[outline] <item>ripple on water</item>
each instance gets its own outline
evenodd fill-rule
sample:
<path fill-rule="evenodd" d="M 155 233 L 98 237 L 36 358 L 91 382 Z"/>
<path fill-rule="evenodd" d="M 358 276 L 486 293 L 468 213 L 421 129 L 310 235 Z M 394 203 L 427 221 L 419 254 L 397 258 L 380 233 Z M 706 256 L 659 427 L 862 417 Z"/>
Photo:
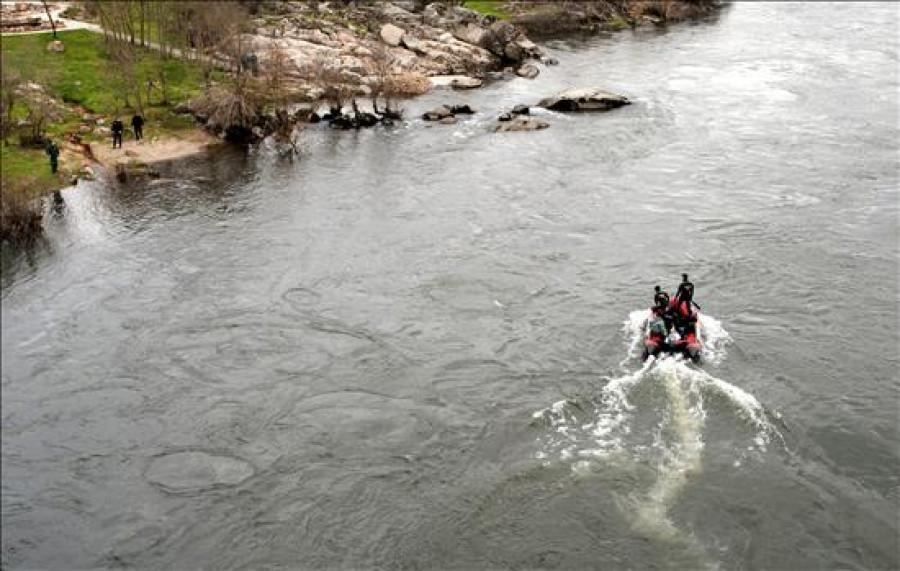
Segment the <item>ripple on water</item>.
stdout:
<path fill-rule="evenodd" d="M 169 494 L 192 494 L 219 488 L 236 486 L 251 477 L 255 472 L 253 466 L 247 462 L 235 457 L 199 451 L 184 451 L 164 454 L 153 459 L 145 474 L 146 480 Z"/>

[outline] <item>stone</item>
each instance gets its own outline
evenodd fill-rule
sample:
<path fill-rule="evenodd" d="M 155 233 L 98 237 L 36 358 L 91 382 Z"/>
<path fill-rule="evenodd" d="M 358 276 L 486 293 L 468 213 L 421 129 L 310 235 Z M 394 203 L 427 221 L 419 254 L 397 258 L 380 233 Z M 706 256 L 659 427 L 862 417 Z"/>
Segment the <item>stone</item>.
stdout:
<path fill-rule="evenodd" d="M 416 53 L 424 53 L 424 49 L 421 45 L 419 39 L 415 37 L 405 33 L 401 39 L 401 45 L 407 49 Z"/>
<path fill-rule="evenodd" d="M 503 122 L 511 121 L 513 117 L 511 113 L 503 113 L 498 117 L 498 121 Z"/>
<path fill-rule="evenodd" d="M 441 3 L 435 2 L 426 5 L 422 12 L 423 21 L 426 25 L 438 27 L 442 23 L 444 14 L 446 7 Z"/>
<path fill-rule="evenodd" d="M 482 87 L 483 84 L 483 80 L 476 78 L 462 76 L 451 81 L 450 86 L 455 89 L 473 89 Z"/>
<path fill-rule="evenodd" d="M 456 117 L 452 116 L 441 118 L 439 122 L 442 124 L 455 124 L 457 121 Z"/>
<path fill-rule="evenodd" d="M 453 36 L 461 41 L 481 47 L 485 47 L 488 45 L 489 35 L 489 31 L 474 23 L 470 23 L 463 26 L 456 27 L 453 32 Z"/>
<path fill-rule="evenodd" d="M 516 115 L 530 115 L 530 108 L 525 105 L 520 104 L 515 106 L 511 109 L 511 114 Z"/>
<path fill-rule="evenodd" d="M 574 88 L 562 92 L 554 96 L 542 99 L 538 105 L 545 108 L 558 111 L 604 111 L 624 106 L 631 103 L 626 97 L 597 88 Z"/>
<path fill-rule="evenodd" d="M 454 105 L 450 107 L 451 112 L 455 115 L 466 114 L 474 114 L 475 112 L 470 106 L 466 104 L 460 105 Z"/>
<path fill-rule="evenodd" d="M 535 65 L 531 64 L 524 64 L 516 70 L 516 74 L 521 77 L 528 79 L 534 79 L 539 75 L 540 71 Z"/>
<path fill-rule="evenodd" d="M 447 18 L 458 23 L 465 24 L 472 22 L 477 22 L 481 20 L 481 16 L 477 11 L 461 6 L 456 5 L 454 6 L 450 6 L 446 14 Z"/>
<path fill-rule="evenodd" d="M 451 109 L 445 105 L 441 105 L 430 110 L 423 114 L 422 118 L 426 121 L 438 121 L 443 119 L 447 117 L 452 117 L 453 113 Z"/>
<path fill-rule="evenodd" d="M 499 123 L 494 129 L 495 132 L 533 131 L 545 129 L 549 127 L 549 123 L 538 119 L 530 118 L 524 118 L 520 117 L 513 120 Z"/>
<path fill-rule="evenodd" d="M 380 31 L 380 37 L 385 43 L 393 47 L 398 47 L 404 34 L 404 29 L 389 23 L 384 25 L 383 25 Z"/>

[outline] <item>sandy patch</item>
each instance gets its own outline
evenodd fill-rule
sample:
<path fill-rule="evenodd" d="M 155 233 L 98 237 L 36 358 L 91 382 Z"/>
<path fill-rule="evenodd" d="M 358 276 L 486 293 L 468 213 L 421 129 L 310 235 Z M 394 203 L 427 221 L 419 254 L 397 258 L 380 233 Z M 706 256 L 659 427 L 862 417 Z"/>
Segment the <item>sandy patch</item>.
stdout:
<path fill-rule="evenodd" d="M 114 165 L 118 163 L 134 161 L 149 164 L 166 161 L 206 152 L 212 147 L 223 144 L 220 139 L 201 130 L 197 130 L 184 133 L 176 137 L 167 137 L 150 141 L 146 139 L 139 141 L 125 139 L 122 148 L 112 149 L 111 139 L 102 143 L 92 143 L 91 148 L 95 157 L 100 162 L 107 165 Z"/>

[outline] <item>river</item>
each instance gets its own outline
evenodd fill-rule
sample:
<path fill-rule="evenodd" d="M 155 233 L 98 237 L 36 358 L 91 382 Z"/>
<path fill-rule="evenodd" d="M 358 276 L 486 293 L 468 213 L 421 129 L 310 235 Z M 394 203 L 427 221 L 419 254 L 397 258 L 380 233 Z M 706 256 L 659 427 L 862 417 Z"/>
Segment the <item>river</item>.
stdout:
<path fill-rule="evenodd" d="M 438 91 L 406 104 L 408 122 L 354 133 L 311 128 L 303 136 L 304 156 L 290 163 L 266 149 L 227 151 L 163 167 L 167 181 L 132 188 L 86 182 L 64 192 L 66 206 L 48 217 L 46 239 L 30 249 L 3 249 L 2 338 L 2 563 L 7 569 L 140 568 L 548 568 L 897 569 L 900 477 L 898 359 L 898 11 L 896 3 L 735 3 L 712 21 L 547 43 L 562 65 L 545 68 L 537 80 L 514 79 L 469 92 Z M 704 314 L 708 359 L 700 368 L 669 360 L 644 366 L 633 356 L 634 326 L 657 284 L 674 289 L 682 272 L 691 273 Z M 533 133 L 488 133 L 498 113 L 570 86 L 598 85 L 630 96 L 635 104 L 602 115 L 541 114 L 552 127 Z M 415 117 L 440 102 L 471 104 L 479 113 L 452 126 L 425 124 Z"/>

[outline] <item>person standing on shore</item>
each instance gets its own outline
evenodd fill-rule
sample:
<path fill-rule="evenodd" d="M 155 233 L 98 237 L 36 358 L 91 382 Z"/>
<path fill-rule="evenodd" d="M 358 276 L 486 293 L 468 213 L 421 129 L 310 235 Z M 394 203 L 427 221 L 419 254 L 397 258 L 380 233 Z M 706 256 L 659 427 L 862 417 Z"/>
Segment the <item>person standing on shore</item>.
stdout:
<path fill-rule="evenodd" d="M 135 135 L 136 140 L 142 139 L 142 129 L 144 122 L 144 118 L 139 114 L 135 114 L 131 120 L 131 124 L 133 128 Z"/>
<path fill-rule="evenodd" d="M 53 141 L 49 141 L 45 150 L 50 160 L 51 173 L 56 174 L 58 169 L 58 157 L 60 152 L 58 147 Z"/>
<path fill-rule="evenodd" d="M 124 125 L 121 120 L 117 117 L 111 124 L 111 129 L 113 140 L 113 150 L 118 146 L 120 149 L 122 146 L 122 137 L 124 130 Z"/>

